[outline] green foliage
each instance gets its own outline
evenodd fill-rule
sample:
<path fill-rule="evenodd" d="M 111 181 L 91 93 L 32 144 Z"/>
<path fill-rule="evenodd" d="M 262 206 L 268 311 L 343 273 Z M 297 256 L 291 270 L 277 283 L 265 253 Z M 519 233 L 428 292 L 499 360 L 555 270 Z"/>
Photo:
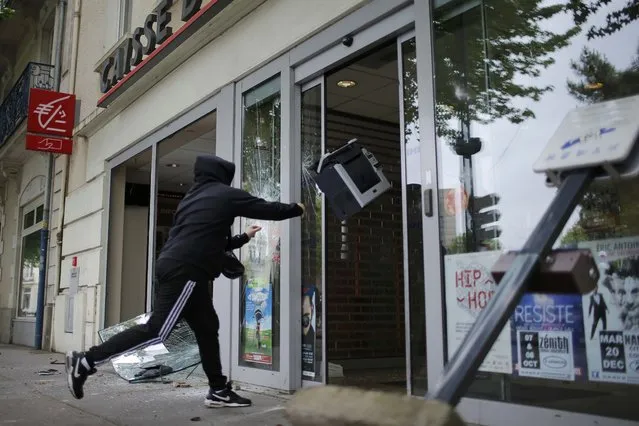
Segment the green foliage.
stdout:
<path fill-rule="evenodd" d="M 599 37 L 610 35 L 620 30 L 627 25 L 639 18 L 639 0 L 628 0 L 624 6 L 606 14 L 606 24 L 603 26 L 591 26 L 586 33 L 589 40 Z M 607 7 L 612 0 L 595 0 L 587 2 L 580 0 L 570 0 L 566 6 L 566 10 L 572 13 L 574 21 L 578 25 L 584 25 L 590 17 L 598 12 L 603 7 Z"/>
<path fill-rule="evenodd" d="M 639 48 L 637 49 L 636 56 L 629 68 L 621 70 L 616 69 L 606 56 L 585 46 L 580 55 L 579 60 L 571 62 L 571 68 L 579 78 L 575 81 L 568 80 L 567 85 L 569 93 L 576 98 L 579 102 L 588 104 L 633 95 L 639 93 Z"/>
<path fill-rule="evenodd" d="M 23 264 L 33 267 L 38 267 L 40 260 L 40 234 L 41 230 L 28 235 L 23 238 L 22 247 L 22 254 Z"/>
<path fill-rule="evenodd" d="M 4 5 L 5 2 L 1 1 L 0 2 L 0 21 L 11 18 L 15 13 L 15 9 L 9 8 L 10 7 Z"/>
<path fill-rule="evenodd" d="M 505 119 L 513 123 L 519 123 L 536 116 L 531 108 L 519 106 L 521 99 L 539 101 L 544 93 L 554 90 L 553 86 L 535 84 L 534 79 L 555 62 L 553 54 L 569 44 L 571 38 L 580 31 L 577 25 L 558 32 L 546 30 L 544 22 L 565 11 L 562 4 L 543 6 L 544 1 L 538 0 L 508 1 L 486 0 L 478 7 L 462 15 L 444 21 L 438 16 L 434 22 L 436 38 L 436 52 L 435 75 L 441 76 L 436 85 L 436 96 L 437 134 L 451 143 L 463 136 L 460 127 L 453 128 L 450 123 L 460 123 L 464 126 L 474 123 L 487 124 L 499 119 Z"/>
<path fill-rule="evenodd" d="M 588 104 L 639 94 L 639 47 L 635 57 L 627 69 L 618 69 L 602 54 L 592 49 L 585 47 L 582 51 L 578 60 L 571 62 L 571 67 L 577 77 L 575 81 L 568 79 L 567 84 L 568 92 L 581 103 Z M 565 235 L 562 239 L 562 244 L 566 244 L 589 240 L 617 237 L 620 233 L 617 224 L 621 211 L 621 202 L 618 188 L 609 183 L 603 184 L 593 184 L 584 195 L 580 204 L 580 217 L 577 223 Z"/>

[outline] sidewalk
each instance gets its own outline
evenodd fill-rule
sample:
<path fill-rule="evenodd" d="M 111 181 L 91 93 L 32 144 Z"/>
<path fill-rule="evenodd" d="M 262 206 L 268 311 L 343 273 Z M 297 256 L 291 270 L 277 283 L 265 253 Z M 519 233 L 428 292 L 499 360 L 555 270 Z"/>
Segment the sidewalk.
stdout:
<path fill-rule="evenodd" d="M 191 387 L 177 387 L 172 383 L 162 383 L 130 384 L 116 375 L 110 365 L 103 366 L 96 375 L 90 377 L 85 386 L 85 397 L 81 400 L 75 400 L 68 391 L 64 371 L 64 355 L 32 350 L 28 348 L 0 344 L 0 424 L 23 425 L 71 426 L 116 425 L 194 425 L 258 425 L 281 426 L 290 425 L 283 415 L 286 399 L 240 391 L 253 400 L 253 406 L 248 408 L 209 409 L 202 404 L 208 387 L 200 375 L 191 375 L 187 380 L 188 371 L 172 375 L 167 379 L 176 382 L 185 382 Z M 39 375 L 38 371 L 54 370 L 51 375 Z"/>

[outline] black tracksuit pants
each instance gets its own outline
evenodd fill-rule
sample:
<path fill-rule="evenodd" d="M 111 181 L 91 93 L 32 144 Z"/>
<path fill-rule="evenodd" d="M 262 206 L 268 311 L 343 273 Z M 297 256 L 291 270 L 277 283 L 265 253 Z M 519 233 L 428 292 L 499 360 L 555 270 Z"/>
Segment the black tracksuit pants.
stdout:
<path fill-rule="evenodd" d="M 178 320 L 183 317 L 194 332 L 198 345 L 203 369 L 208 378 L 210 387 L 217 389 L 224 387 L 227 379 L 222 373 L 218 332 L 219 328 L 219 320 L 213 306 L 206 281 L 192 281 L 192 275 L 181 263 L 159 259 L 156 263 L 156 275 L 154 309 L 146 324 L 137 325 L 115 335 L 103 343 L 88 350 L 85 355 L 90 363 L 100 364 L 118 355 L 163 342 L 168 336 Z"/>

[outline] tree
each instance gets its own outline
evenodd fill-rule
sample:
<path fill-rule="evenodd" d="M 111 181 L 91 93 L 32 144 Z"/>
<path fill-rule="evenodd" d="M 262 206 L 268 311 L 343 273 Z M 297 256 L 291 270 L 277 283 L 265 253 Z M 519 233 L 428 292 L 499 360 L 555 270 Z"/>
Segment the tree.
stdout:
<path fill-rule="evenodd" d="M 613 64 L 602 54 L 586 47 L 582 51 L 578 61 L 571 61 L 571 68 L 578 77 L 577 81 L 568 80 L 567 85 L 569 93 L 582 103 L 588 104 L 633 95 L 639 93 L 639 46 L 635 57 L 630 67 L 623 70 L 617 70 Z"/>
<path fill-rule="evenodd" d="M 578 60 L 571 62 L 571 68 L 578 77 L 575 81 L 568 79 L 567 84 L 568 92 L 581 103 L 588 104 L 639 94 L 639 47 L 635 57 L 628 68 L 619 70 L 602 54 L 586 47 L 582 51 Z M 620 217 L 622 211 L 621 206 L 628 203 L 622 203 L 619 186 L 608 183 L 594 183 L 588 189 L 581 201 L 580 219 L 565 235 L 562 239 L 562 243 L 574 243 L 579 241 L 619 237 L 624 231 Z"/>
<path fill-rule="evenodd" d="M 463 128 L 470 126 L 471 122 L 485 124 L 504 118 L 513 123 L 520 123 L 535 116 L 532 108 L 515 105 L 516 98 L 538 101 L 547 92 L 553 90 L 552 86 L 535 84 L 534 79 L 555 62 L 553 53 L 568 45 L 571 38 L 579 32 L 579 27 L 574 26 L 563 31 L 555 32 L 543 28 L 544 21 L 564 12 L 564 4 L 544 6 L 542 0 L 504 1 L 486 0 L 478 7 L 466 13 L 444 21 L 438 16 L 434 22 L 436 38 L 435 46 L 436 52 L 435 75 L 442 76 L 438 81 L 436 92 L 437 135 L 452 144 L 464 136 Z M 451 119 L 460 124 L 456 128 L 451 127 Z"/>
<path fill-rule="evenodd" d="M 609 12 L 606 16 L 606 25 L 597 27 L 593 25 L 588 29 L 587 34 L 588 40 L 612 34 L 620 30 L 625 26 L 639 18 L 639 1 L 635 0 L 628 0 L 624 6 L 616 10 Z M 576 25 L 584 25 L 590 17 L 598 12 L 603 7 L 607 7 L 612 0 L 597 0 L 586 2 L 579 0 L 570 0 L 565 8 L 572 13 Z"/>

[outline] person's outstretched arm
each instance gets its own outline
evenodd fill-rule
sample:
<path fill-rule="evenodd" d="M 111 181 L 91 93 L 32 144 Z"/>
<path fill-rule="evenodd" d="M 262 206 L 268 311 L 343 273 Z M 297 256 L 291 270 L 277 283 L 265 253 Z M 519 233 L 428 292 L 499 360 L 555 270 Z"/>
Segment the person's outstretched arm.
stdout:
<path fill-rule="evenodd" d="M 305 209 L 302 203 L 292 203 L 270 202 L 258 197 L 253 196 L 247 192 L 239 189 L 233 189 L 230 202 L 233 210 L 236 216 L 241 216 L 247 218 L 275 221 L 280 221 L 301 216 L 305 213 Z"/>

